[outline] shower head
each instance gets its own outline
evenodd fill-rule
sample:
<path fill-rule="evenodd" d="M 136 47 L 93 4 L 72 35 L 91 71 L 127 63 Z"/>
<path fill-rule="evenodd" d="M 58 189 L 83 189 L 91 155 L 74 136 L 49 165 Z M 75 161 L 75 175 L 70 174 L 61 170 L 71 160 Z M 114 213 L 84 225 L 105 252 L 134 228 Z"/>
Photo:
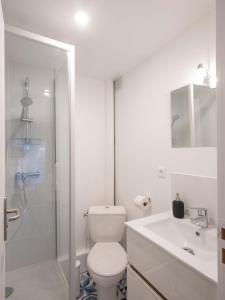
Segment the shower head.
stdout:
<path fill-rule="evenodd" d="M 21 118 L 20 116 L 21 121 L 31 122 L 33 120 L 29 118 L 29 106 L 32 105 L 33 101 L 29 96 L 29 78 L 26 78 L 23 85 L 24 91 L 24 96 L 20 101 L 23 108 L 22 107 Z"/>
<path fill-rule="evenodd" d="M 24 91 L 24 96 L 20 101 L 23 107 L 27 107 L 31 105 L 33 102 L 33 101 L 29 96 L 29 87 L 30 83 L 29 78 L 26 78 L 23 85 Z"/>
<path fill-rule="evenodd" d="M 180 119 L 180 115 L 178 114 L 176 114 L 172 116 L 172 122 L 171 126 L 173 127 L 174 123 L 178 120 Z"/>
<path fill-rule="evenodd" d="M 175 114 L 175 116 L 174 114 L 172 118 L 173 120 L 174 121 L 175 121 L 179 119 L 181 117 L 177 114 Z"/>
<path fill-rule="evenodd" d="M 20 101 L 23 107 L 27 107 L 31 105 L 32 105 L 33 101 L 29 96 L 24 96 L 26 97 L 23 97 Z"/>

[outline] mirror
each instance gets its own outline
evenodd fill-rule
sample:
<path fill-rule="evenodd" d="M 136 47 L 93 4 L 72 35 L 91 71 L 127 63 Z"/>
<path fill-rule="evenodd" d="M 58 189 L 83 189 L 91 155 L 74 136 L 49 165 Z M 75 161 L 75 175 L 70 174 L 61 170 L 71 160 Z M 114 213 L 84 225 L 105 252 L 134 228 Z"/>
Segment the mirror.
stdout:
<path fill-rule="evenodd" d="M 191 84 L 186 86 L 185 86 L 171 92 L 171 139 L 172 147 L 176 148 L 183 147 L 216 147 L 216 139 L 217 133 L 216 122 L 217 124 L 216 115 L 216 89 L 205 86 Z"/>

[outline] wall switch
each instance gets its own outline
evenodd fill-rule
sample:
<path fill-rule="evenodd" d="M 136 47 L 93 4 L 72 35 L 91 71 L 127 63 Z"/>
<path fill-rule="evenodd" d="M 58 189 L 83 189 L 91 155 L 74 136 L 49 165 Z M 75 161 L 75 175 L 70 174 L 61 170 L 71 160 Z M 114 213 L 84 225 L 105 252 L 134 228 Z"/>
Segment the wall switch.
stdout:
<path fill-rule="evenodd" d="M 161 166 L 159 166 L 158 169 L 158 177 L 162 179 L 166 178 L 166 171 L 165 167 Z"/>

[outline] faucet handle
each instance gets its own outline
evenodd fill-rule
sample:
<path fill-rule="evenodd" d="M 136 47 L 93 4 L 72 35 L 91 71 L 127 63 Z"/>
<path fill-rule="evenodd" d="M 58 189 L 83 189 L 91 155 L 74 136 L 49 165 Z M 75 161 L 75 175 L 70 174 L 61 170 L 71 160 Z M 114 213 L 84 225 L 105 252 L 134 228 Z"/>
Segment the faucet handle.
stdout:
<path fill-rule="evenodd" d="M 200 208 L 196 209 L 198 210 L 198 216 L 203 216 L 207 217 L 208 213 L 207 209 L 205 208 Z"/>
<path fill-rule="evenodd" d="M 205 208 L 190 207 L 189 209 L 188 207 L 185 211 L 186 215 L 190 217 L 191 218 L 203 217 L 203 216 L 207 217 L 208 213 L 208 210 Z"/>
<path fill-rule="evenodd" d="M 208 210 L 205 208 L 189 208 L 188 210 L 190 214 L 189 213 L 189 218 L 190 218 L 192 223 L 202 228 L 207 228 L 208 226 Z"/>

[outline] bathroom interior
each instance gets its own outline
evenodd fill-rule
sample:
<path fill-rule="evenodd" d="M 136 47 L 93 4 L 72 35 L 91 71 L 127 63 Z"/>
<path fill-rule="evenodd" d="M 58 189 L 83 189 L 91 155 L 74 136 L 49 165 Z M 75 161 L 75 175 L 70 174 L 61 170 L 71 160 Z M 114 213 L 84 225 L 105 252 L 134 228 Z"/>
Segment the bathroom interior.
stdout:
<path fill-rule="evenodd" d="M 0 219 L 5 238 L 1 241 L 0 300 L 95 300 L 225 300 L 225 231 L 221 224 L 225 224 L 225 208 L 223 204 L 223 150 L 223 118 L 222 93 L 225 40 L 218 38 L 222 22 L 225 18 L 225 4 L 220 0 L 126 0 L 122 1 L 84 0 L 65 1 L 1 0 L 4 47 L 1 88 L 4 84 L 4 102 L 0 108 L 3 120 L 0 128 L 3 138 L 0 147 L 3 184 L 0 188 L 0 194 L 4 207 L 0 205 Z M 6 219 L 1 219 L 1 206 Z"/>

